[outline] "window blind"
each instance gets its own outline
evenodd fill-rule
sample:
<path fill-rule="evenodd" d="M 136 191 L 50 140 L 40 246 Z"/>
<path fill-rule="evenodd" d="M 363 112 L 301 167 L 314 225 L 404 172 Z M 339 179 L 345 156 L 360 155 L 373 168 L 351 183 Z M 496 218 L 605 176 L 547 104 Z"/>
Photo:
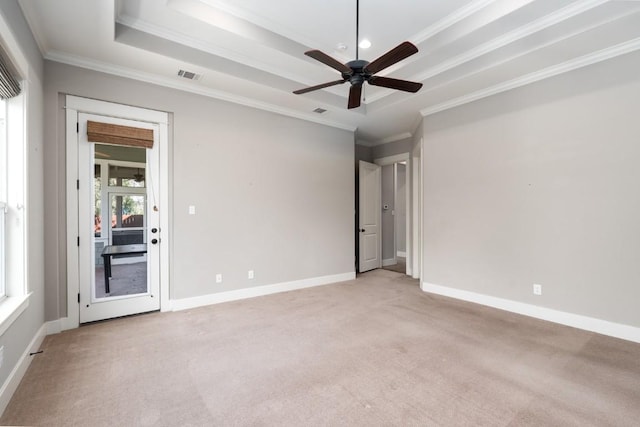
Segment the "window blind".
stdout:
<path fill-rule="evenodd" d="M 6 65 L 4 59 L 0 55 L 0 99 L 6 99 L 14 97 L 20 94 L 21 89 L 19 83 L 11 73 L 9 69 Z"/>
<path fill-rule="evenodd" d="M 100 143 L 137 147 L 152 148 L 154 139 L 153 130 L 98 122 L 91 121 L 87 121 L 87 134 L 89 142 Z"/>

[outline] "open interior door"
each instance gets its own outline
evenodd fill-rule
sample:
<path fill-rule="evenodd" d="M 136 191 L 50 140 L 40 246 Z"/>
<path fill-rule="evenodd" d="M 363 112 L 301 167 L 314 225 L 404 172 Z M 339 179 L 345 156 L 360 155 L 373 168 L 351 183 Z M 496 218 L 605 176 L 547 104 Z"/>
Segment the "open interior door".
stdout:
<path fill-rule="evenodd" d="M 360 160 L 359 165 L 359 272 L 363 272 L 382 267 L 381 254 L 381 235 L 380 231 L 381 217 L 381 170 L 380 166 L 366 162 Z"/>

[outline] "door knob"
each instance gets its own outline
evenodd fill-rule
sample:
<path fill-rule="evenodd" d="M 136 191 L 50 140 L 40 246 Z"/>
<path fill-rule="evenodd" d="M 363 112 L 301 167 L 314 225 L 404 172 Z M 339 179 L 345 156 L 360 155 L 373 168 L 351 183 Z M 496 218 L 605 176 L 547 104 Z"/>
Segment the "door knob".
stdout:
<path fill-rule="evenodd" d="M 367 230 L 364 229 L 360 229 L 360 232 L 364 232 Z"/>
<path fill-rule="evenodd" d="M 151 240 L 151 243 L 155 245 L 156 244 L 158 243 L 158 239 L 155 239 L 155 238 Z"/>
<path fill-rule="evenodd" d="M 158 229 L 156 228 L 152 228 L 151 231 L 151 233 L 155 233 L 154 234 L 158 232 Z"/>

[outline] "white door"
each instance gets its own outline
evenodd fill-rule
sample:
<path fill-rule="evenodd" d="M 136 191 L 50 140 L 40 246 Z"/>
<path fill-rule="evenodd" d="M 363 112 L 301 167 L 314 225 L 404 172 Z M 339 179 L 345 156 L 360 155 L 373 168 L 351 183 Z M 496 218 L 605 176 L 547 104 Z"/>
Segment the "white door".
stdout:
<path fill-rule="evenodd" d="M 362 161 L 359 164 L 359 271 L 363 272 L 382 267 L 381 254 L 381 235 L 380 231 L 381 215 L 381 170 L 380 166 Z"/>
<path fill-rule="evenodd" d="M 91 114 L 78 113 L 78 189 L 79 281 L 80 323 L 157 310 L 160 306 L 159 284 L 160 280 L 160 238 L 158 194 L 159 170 L 158 125 L 149 123 Z M 99 122 L 154 130 L 154 144 L 152 149 L 89 142 L 87 136 L 87 120 Z"/>

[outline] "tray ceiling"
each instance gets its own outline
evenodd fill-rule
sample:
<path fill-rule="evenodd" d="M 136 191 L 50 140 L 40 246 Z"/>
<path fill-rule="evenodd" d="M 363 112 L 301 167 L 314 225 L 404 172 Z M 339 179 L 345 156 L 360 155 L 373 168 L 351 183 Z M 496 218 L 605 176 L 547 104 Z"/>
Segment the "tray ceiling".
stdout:
<path fill-rule="evenodd" d="M 360 36 L 371 41 L 371 49 L 360 49 L 360 57 L 371 61 L 407 39 L 416 45 L 421 52 L 381 72 L 380 75 L 421 82 L 425 85 L 417 95 L 366 85 L 362 108 L 347 110 L 348 85 L 340 85 L 303 95 L 292 95 L 293 90 L 341 78 L 336 71 L 303 55 L 306 50 L 319 49 L 345 63 L 355 57 L 355 1 L 243 0 L 18 0 L 46 59 L 134 78 L 347 129 L 357 129 L 358 138 L 375 144 L 410 136 L 421 117 L 640 49 L 640 0 L 395 0 L 360 0 Z M 180 69 L 197 74 L 192 81 L 178 75 Z M 312 112 L 318 107 L 327 111 L 321 114 Z"/>

